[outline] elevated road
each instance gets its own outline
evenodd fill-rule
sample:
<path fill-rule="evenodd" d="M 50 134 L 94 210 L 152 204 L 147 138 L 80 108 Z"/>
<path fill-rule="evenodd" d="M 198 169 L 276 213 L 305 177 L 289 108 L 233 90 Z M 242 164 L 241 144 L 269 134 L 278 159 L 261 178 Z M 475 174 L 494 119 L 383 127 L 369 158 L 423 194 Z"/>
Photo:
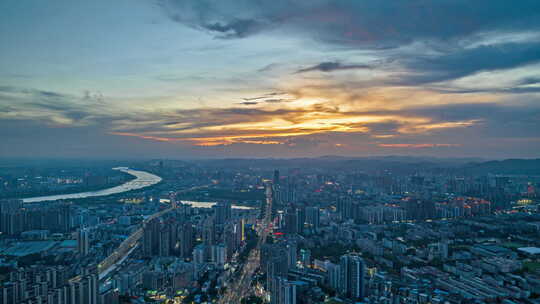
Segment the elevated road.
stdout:
<path fill-rule="evenodd" d="M 116 265 L 125 260 L 126 257 L 133 252 L 135 247 L 137 246 L 143 235 L 143 231 L 144 223 L 148 222 L 156 218 L 158 218 L 175 209 L 171 207 L 155 213 L 153 214 L 144 221 L 143 226 L 138 229 L 131 234 L 128 238 L 121 243 L 117 249 L 101 262 L 98 265 L 98 274 L 100 280 L 106 277 L 107 275 Z M 176 193 L 180 193 L 195 190 L 201 188 L 207 187 L 208 185 L 198 186 L 183 190 Z"/>
<path fill-rule="evenodd" d="M 120 244 L 118 248 L 105 259 L 100 263 L 98 265 L 98 274 L 100 279 L 103 279 L 107 273 L 109 273 L 111 268 L 114 267 L 117 262 L 124 260 L 139 242 L 143 235 L 143 226 L 134 232 L 125 240 Z M 156 213 L 155 213 L 145 220 L 147 222 L 160 217 L 173 210 L 175 208 L 168 208 Z"/>

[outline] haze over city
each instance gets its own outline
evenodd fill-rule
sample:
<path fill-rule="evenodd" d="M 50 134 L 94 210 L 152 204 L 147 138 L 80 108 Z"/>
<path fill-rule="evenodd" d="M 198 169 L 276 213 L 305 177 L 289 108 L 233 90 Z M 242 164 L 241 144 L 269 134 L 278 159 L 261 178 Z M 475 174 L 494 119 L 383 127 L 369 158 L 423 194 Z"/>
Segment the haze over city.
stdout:
<path fill-rule="evenodd" d="M 539 2 L 525 0 L 510 4 L 506 1 L 272 1 L 2 1 L 0 24 L 0 134 L 2 141 L 0 157 L 158 157 L 181 158 L 347 156 L 406 155 L 497 158 L 537 157 L 540 150 L 539 88 L 540 32 Z"/>

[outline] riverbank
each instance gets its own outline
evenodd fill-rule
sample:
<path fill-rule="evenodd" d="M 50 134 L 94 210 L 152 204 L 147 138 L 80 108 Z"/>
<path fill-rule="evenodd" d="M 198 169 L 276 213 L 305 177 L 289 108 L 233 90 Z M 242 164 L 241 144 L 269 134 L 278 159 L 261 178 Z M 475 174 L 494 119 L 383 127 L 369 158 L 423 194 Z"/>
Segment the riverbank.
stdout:
<path fill-rule="evenodd" d="M 149 172 L 130 169 L 126 167 L 117 167 L 112 170 L 117 170 L 135 177 L 133 179 L 117 186 L 100 190 L 80 192 L 78 193 L 68 193 L 55 195 L 37 196 L 38 197 L 23 198 L 23 202 L 28 203 L 32 203 L 46 201 L 51 201 L 69 199 L 77 199 L 100 196 L 105 196 L 140 189 L 154 185 L 162 181 L 162 178 Z"/>
<path fill-rule="evenodd" d="M 38 190 L 17 192 L 1 195 L 0 194 L 0 199 L 22 199 L 38 197 L 47 196 L 60 195 L 85 192 L 97 191 L 118 186 L 119 186 L 135 179 L 136 177 L 127 173 L 123 172 L 117 172 L 124 178 L 123 180 L 114 182 L 106 185 L 92 186 L 73 186 L 66 189 L 51 190 L 47 190 L 37 191 Z"/>

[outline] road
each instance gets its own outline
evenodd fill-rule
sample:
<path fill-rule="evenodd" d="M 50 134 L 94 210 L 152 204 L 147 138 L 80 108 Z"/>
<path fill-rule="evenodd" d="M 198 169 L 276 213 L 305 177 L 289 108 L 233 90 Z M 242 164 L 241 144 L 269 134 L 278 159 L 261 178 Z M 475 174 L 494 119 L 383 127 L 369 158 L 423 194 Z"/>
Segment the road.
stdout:
<path fill-rule="evenodd" d="M 121 243 L 117 249 L 101 262 L 98 265 L 98 272 L 100 280 L 105 278 L 110 271 L 120 263 L 124 261 L 127 256 L 131 253 L 141 239 L 143 235 L 143 226 L 135 231 L 125 240 Z M 171 207 L 158 212 L 151 215 L 149 218 L 145 219 L 145 222 L 148 222 L 156 218 L 158 218 L 175 209 Z M 207 185 L 193 187 L 177 192 L 178 193 L 186 192 L 202 188 L 209 186 Z"/>
<path fill-rule="evenodd" d="M 252 249 L 248 256 L 247 260 L 242 267 L 240 278 L 230 282 L 228 287 L 225 292 L 218 301 L 218 303 L 223 304 L 240 303 L 242 298 L 248 296 L 251 291 L 251 282 L 256 269 L 260 266 L 260 251 L 261 247 L 266 241 L 267 237 L 271 231 L 272 211 L 272 203 L 273 203 L 271 186 L 267 186 L 266 197 L 266 210 L 265 216 L 258 228 L 258 232 L 259 238 L 256 247 Z"/>
<path fill-rule="evenodd" d="M 98 270 L 99 278 L 103 279 L 110 270 L 112 268 L 119 262 L 123 261 L 132 250 L 139 242 L 143 235 L 143 228 L 141 227 L 131 234 L 127 239 L 123 241 L 115 251 L 104 260 L 98 264 Z M 173 210 L 173 208 L 169 208 L 156 213 L 155 213 L 145 220 L 145 222 L 151 221 L 153 219 L 158 218 L 169 212 Z"/>

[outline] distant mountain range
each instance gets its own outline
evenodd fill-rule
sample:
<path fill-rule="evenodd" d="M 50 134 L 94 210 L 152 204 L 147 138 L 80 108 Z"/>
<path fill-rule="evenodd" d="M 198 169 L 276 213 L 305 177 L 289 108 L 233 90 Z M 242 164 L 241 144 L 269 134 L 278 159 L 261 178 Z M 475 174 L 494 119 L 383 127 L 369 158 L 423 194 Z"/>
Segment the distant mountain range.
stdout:
<path fill-rule="evenodd" d="M 282 159 L 273 158 L 261 159 L 217 159 L 197 161 L 203 164 L 220 168 L 243 168 L 280 169 L 286 170 L 295 168 L 322 169 L 334 169 L 348 171 L 378 171 L 389 170 L 403 173 L 430 170 L 445 171 L 449 173 L 475 174 L 479 175 L 492 174 L 540 175 L 540 159 L 511 159 L 496 161 L 486 161 L 479 158 L 446 158 L 424 157 L 394 156 L 370 157 L 353 157 L 331 156 L 324 156 L 315 158 L 304 158 Z M 286 174 L 287 170 L 282 172 Z"/>
<path fill-rule="evenodd" d="M 540 175 L 540 159 L 522 159 L 488 160 L 477 158 L 445 158 L 414 156 L 390 156 L 352 157 L 328 155 L 314 158 L 240 158 L 193 160 L 164 160 L 165 166 L 170 165 L 174 166 L 192 164 L 224 169 L 258 168 L 265 171 L 277 169 L 282 170 L 283 174 L 287 175 L 288 170 L 297 168 L 311 171 L 340 170 L 347 172 L 379 172 L 387 170 L 396 173 L 411 173 L 423 171 L 432 171 L 442 173 L 468 174 L 479 175 L 493 174 Z M 56 168 L 83 167 L 100 167 L 131 166 L 136 167 L 141 164 L 149 164 L 148 160 L 115 160 L 76 160 L 72 159 L 60 160 L 44 160 L 36 159 L 30 160 L 0 159 L 0 168 L 33 167 Z M 153 160 L 152 163 L 156 163 L 161 160 Z"/>
<path fill-rule="evenodd" d="M 466 164 L 463 168 L 467 173 L 478 174 L 486 174 L 490 173 L 495 174 L 515 174 L 536 175 L 540 175 L 540 159 L 506 159 L 508 160 L 494 161 L 478 162 L 474 162 Z"/>

